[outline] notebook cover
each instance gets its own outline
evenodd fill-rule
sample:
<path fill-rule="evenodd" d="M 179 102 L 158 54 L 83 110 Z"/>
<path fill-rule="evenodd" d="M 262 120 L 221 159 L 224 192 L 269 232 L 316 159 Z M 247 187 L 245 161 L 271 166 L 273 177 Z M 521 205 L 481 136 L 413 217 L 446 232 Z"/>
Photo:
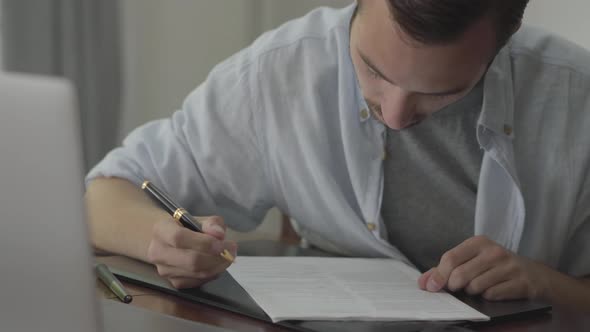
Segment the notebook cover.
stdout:
<path fill-rule="evenodd" d="M 198 288 L 178 290 L 174 288 L 164 279 L 159 276 L 155 268 L 151 265 L 121 256 L 109 256 L 105 257 L 97 257 L 97 261 L 107 264 L 113 273 L 123 280 L 157 290 L 183 298 L 187 300 L 209 305 L 254 318 L 270 322 L 271 320 L 249 295 L 233 278 L 228 272 L 221 273 L 220 277 Z M 398 331 L 435 330 L 447 330 L 452 326 L 458 331 L 463 330 L 467 327 L 487 323 L 457 322 L 371 322 L 367 321 L 349 322 L 327 321 L 283 321 L 274 324 L 299 331 L 345 332 L 349 331 L 366 332 L 394 329 Z M 456 295 L 459 299 L 479 311 L 490 317 L 493 322 L 504 319 L 510 319 L 517 315 L 534 314 L 548 311 L 551 307 L 546 304 L 528 301 L 514 301 L 494 302 L 486 301 L 478 297 L 473 297 L 462 294 Z M 321 251 L 293 246 L 271 241 L 251 241 L 239 243 L 239 256 L 334 256 Z"/>
<path fill-rule="evenodd" d="M 113 332 L 159 332 L 163 331 L 170 332 L 231 332 L 229 330 L 179 318 L 155 312 L 135 306 L 126 304 L 116 301 L 103 299 L 100 301 L 102 316 L 102 326 L 104 331 Z"/>

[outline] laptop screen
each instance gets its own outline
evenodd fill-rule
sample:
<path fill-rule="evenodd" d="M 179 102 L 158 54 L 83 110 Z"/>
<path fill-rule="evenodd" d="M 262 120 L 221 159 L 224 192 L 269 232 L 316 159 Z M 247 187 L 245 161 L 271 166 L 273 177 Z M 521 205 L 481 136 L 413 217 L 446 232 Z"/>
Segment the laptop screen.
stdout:
<path fill-rule="evenodd" d="M 34 76 L 0 73 L 0 267 L 0 284 L 2 300 L 0 304 L 0 319 L 2 330 L 13 331 L 98 331 L 99 314 L 96 299 L 90 247 L 83 203 L 83 169 L 80 130 L 73 89 L 67 81 Z"/>

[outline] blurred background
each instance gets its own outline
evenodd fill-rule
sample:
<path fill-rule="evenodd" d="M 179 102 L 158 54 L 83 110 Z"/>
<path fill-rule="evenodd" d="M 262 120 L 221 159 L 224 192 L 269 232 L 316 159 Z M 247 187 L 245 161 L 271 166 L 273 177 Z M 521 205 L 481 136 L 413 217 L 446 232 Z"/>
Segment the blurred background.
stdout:
<path fill-rule="evenodd" d="M 0 0 L 0 66 L 6 70 L 65 76 L 73 80 L 78 87 L 87 169 L 95 164 L 133 128 L 147 121 L 168 116 L 180 107 L 185 96 L 202 82 L 211 68 L 216 64 L 249 44 L 260 34 L 319 6 L 343 7 L 353 2 L 349 0 L 54 0 Z M 553 0 L 531 0 L 524 22 L 553 31 L 590 49 L 589 23 L 586 16 L 590 9 L 590 2 L 582 0 L 557 1 Z M 279 211 L 272 210 L 261 227 L 257 231 L 247 234 L 230 234 L 240 239 L 276 238 L 281 234 L 284 221 Z"/>

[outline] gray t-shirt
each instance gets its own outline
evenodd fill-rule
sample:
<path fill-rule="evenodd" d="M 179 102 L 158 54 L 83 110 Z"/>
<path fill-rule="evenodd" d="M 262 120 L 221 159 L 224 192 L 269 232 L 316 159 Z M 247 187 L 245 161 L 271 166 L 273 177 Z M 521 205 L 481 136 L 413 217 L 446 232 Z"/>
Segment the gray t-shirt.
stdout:
<path fill-rule="evenodd" d="M 480 82 L 467 96 L 437 112 L 416 126 L 399 131 L 388 129 L 386 146 L 387 152 L 384 164 L 384 189 L 381 213 L 387 230 L 389 242 L 402 251 L 418 268 L 425 270 L 437 265 L 443 253 L 459 244 L 474 234 L 475 205 L 479 173 L 483 155 L 476 138 L 476 124 L 482 107 L 483 87 Z"/>

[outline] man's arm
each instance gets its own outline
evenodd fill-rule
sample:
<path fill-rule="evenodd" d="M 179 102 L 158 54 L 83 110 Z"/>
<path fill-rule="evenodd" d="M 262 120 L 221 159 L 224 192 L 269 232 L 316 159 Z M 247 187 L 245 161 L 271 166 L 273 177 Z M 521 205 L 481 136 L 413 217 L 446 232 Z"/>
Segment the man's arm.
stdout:
<path fill-rule="evenodd" d="M 100 251 L 121 254 L 155 264 L 160 275 L 167 278 L 174 286 L 180 288 L 197 286 L 214 277 L 227 268 L 229 264 L 219 256 L 220 252 L 227 248 L 235 257 L 236 251 L 235 243 L 224 241 L 225 227 L 220 217 L 198 218 L 204 233 L 197 233 L 182 227 L 163 210 L 155 205 L 147 195 L 130 182 L 117 178 L 96 178 L 89 183 L 85 197 L 88 219 L 91 231 L 91 237 L 94 247 Z"/>
<path fill-rule="evenodd" d="M 270 188 L 264 144 L 258 136 L 259 118 L 252 111 L 262 112 L 262 108 L 257 104 L 258 60 L 251 52 L 240 52 L 211 71 L 206 81 L 188 95 L 180 109 L 168 118 L 146 123 L 130 133 L 119 147 L 113 150 L 86 175 L 87 187 L 86 199 L 94 246 L 101 250 L 145 260 L 156 265 L 161 276 L 167 276 L 176 287 L 192 286 L 190 279 L 206 280 L 222 271 L 227 266 L 219 254 L 224 248 L 235 252 L 235 244 L 224 241 L 224 221 L 219 217 L 199 218 L 204 233 L 196 233 L 182 227 L 154 204 L 148 196 L 131 183 L 120 179 L 132 179 L 137 183 L 148 179 L 167 192 L 182 206 L 193 214 L 210 215 L 222 214 L 236 227 L 248 228 L 261 220 L 267 209 L 274 205 L 273 192 Z"/>
<path fill-rule="evenodd" d="M 147 256 L 148 246 L 151 240 L 153 227 L 159 220 L 165 220 L 169 217 L 166 212 L 154 205 L 146 194 L 130 182 L 117 178 L 97 178 L 89 183 L 85 197 L 89 225 L 90 225 L 92 243 L 97 250 L 120 254 L 148 262 Z"/>

